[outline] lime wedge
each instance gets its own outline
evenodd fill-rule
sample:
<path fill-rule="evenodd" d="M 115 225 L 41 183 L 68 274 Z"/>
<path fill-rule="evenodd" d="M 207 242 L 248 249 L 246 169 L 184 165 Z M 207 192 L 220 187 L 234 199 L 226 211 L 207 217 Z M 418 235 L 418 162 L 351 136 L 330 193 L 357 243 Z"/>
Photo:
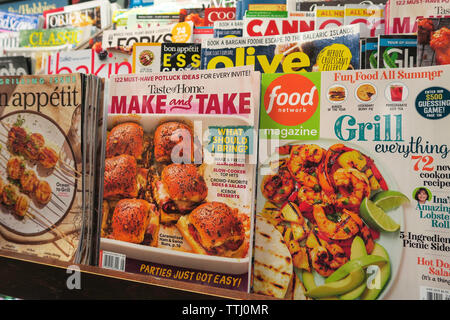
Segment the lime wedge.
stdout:
<path fill-rule="evenodd" d="M 386 212 L 392 210 L 393 210 L 410 201 L 405 195 L 398 191 L 390 190 L 385 190 L 387 191 L 383 191 L 379 192 L 373 196 L 371 200 L 375 203 L 374 204 L 382 209 Z"/>
<path fill-rule="evenodd" d="M 400 225 L 394 221 L 391 217 L 386 214 L 383 209 L 375 205 L 372 201 L 367 198 L 365 198 L 360 206 L 360 212 L 361 216 L 366 223 L 372 228 L 379 231 L 392 232 L 397 231 L 400 227 Z"/>

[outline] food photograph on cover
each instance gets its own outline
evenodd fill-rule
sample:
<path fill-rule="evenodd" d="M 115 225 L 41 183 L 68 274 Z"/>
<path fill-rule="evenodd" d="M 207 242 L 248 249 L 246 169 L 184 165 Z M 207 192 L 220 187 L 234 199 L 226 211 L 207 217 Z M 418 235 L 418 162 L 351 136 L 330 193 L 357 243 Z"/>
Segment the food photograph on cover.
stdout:
<path fill-rule="evenodd" d="M 417 51 L 418 66 L 426 66 L 450 64 L 449 50 L 450 46 L 449 42 L 450 36 L 450 18 L 424 18 L 418 19 L 417 38 L 417 45 L 418 53 Z"/>
<path fill-rule="evenodd" d="M 143 265 L 163 265 L 171 270 L 171 277 L 176 277 L 184 269 L 198 276 L 206 271 L 235 278 L 234 283 L 227 283 L 224 287 L 247 292 L 251 258 L 254 180 L 256 152 L 256 145 L 257 105 L 259 100 L 258 73 L 250 71 L 250 67 L 241 67 L 231 71 L 184 71 L 181 85 L 173 79 L 180 79 L 177 72 L 166 73 L 168 81 L 154 80 L 167 78 L 164 73 L 153 73 L 153 77 L 135 75 L 133 79 L 126 76 L 115 76 L 110 91 L 105 151 L 101 239 L 102 263 L 107 260 L 110 252 L 126 256 L 125 271 L 144 273 Z M 142 87 L 134 97 L 125 94 L 137 81 Z M 187 280 L 221 286 L 209 280 L 202 280 L 196 276 Z M 228 84 L 217 90 L 218 77 L 223 77 L 222 83 Z M 149 87 L 155 95 L 147 96 Z M 169 90 L 172 94 L 162 94 Z"/>
<path fill-rule="evenodd" d="M 261 232 L 259 228 L 272 230 L 272 234 L 280 231 L 283 241 L 277 247 L 283 249 L 291 260 L 294 272 L 300 273 L 304 283 L 298 282 L 294 286 L 304 286 L 312 298 L 321 298 L 331 296 L 340 291 L 345 294 L 340 299 L 352 299 L 359 296 L 363 299 L 375 298 L 378 291 L 368 290 L 364 284 L 352 291 L 344 288 L 322 287 L 314 292 L 315 282 L 313 272 L 324 284 L 343 279 L 348 274 L 344 270 L 353 264 L 373 264 L 385 262 L 389 263 L 389 254 L 396 259 L 401 250 L 400 244 L 395 242 L 395 235 L 390 234 L 400 230 L 402 215 L 401 208 L 389 216 L 393 219 L 383 233 L 372 219 L 370 211 L 375 207 L 373 203 L 385 193 L 401 194 L 391 187 L 397 185 L 391 180 L 389 185 L 372 158 L 351 146 L 324 140 L 311 144 L 296 142 L 280 146 L 277 154 L 271 156 L 277 160 L 264 164 L 270 171 L 277 172 L 262 177 L 259 191 L 266 201 L 260 212 L 256 225 L 256 237 Z M 257 246 L 255 254 L 255 276 L 254 289 L 258 292 L 273 293 L 280 297 L 279 292 L 286 292 L 290 280 L 286 273 L 283 288 L 270 283 L 266 269 L 267 257 L 271 253 L 266 251 L 265 246 Z M 382 285 L 386 287 L 388 278 L 384 277 Z M 392 270 L 393 275 L 398 270 Z M 397 260 L 394 266 L 398 267 Z"/>
<path fill-rule="evenodd" d="M 83 107 L 82 82 L 81 76 L 72 74 L 60 80 L 59 84 L 52 83 L 54 79 L 48 76 L 40 76 L 2 77 L 2 113 L 0 119 L 0 157 L 1 187 L 0 228 L 1 238 L 9 243 L 1 246 L 20 251 L 29 252 L 40 257 L 48 257 L 75 262 L 86 261 L 80 255 L 82 226 L 84 217 L 82 200 L 83 200 L 85 173 L 81 157 L 82 130 L 81 115 Z M 53 99 L 48 98 L 53 95 Z"/>
<path fill-rule="evenodd" d="M 187 157 L 188 160 L 202 157 L 202 151 L 199 147 L 198 138 L 193 135 L 192 125 L 186 123 L 186 119 L 176 118 L 160 124 L 154 123 L 151 127 L 151 119 L 143 119 L 148 124 L 145 129 L 135 122 L 126 122 L 115 125 L 108 133 L 106 144 L 104 195 L 104 214 L 102 230 L 106 238 L 141 244 L 154 247 L 172 248 L 181 251 L 221 257 L 243 258 L 247 257 L 249 242 L 248 235 L 250 224 L 249 217 L 244 214 L 239 209 L 214 200 L 213 196 L 208 196 L 208 186 L 204 174 L 208 169 L 204 164 L 180 163 L 173 163 L 172 158 L 175 147 L 181 148 L 179 157 Z M 172 234 L 175 241 L 159 241 L 158 237 L 161 228 L 164 234 Z M 185 149 L 192 150 L 192 154 L 182 154 Z M 180 146 L 181 142 L 187 145 Z"/>

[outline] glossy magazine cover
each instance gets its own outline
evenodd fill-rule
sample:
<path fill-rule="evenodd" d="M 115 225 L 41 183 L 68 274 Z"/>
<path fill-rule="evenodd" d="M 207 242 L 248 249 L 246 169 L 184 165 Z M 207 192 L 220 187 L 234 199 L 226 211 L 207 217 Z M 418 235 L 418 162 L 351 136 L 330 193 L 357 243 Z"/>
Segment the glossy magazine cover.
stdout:
<path fill-rule="evenodd" d="M 202 69 L 215 69 L 246 65 L 254 65 L 256 71 L 267 73 L 290 72 L 321 71 L 355 69 L 359 69 L 359 26 L 354 25 L 343 27 L 269 37 L 252 37 L 209 39 L 202 43 Z"/>
<path fill-rule="evenodd" d="M 450 66 L 439 66 L 423 68 L 389 69 L 293 74 L 263 74 L 260 119 L 259 159 L 253 281 L 253 292 L 284 299 L 372 300 L 377 299 L 407 300 L 448 299 L 450 295 L 448 287 L 450 250 L 449 211 L 448 138 L 442 134 L 449 127 L 450 79 Z"/>
<path fill-rule="evenodd" d="M 448 54 L 450 46 L 450 42 L 448 41 L 450 33 L 450 18 L 425 18 L 421 19 L 418 19 L 417 38 L 417 66 L 426 66 L 450 64 L 450 57 Z"/>
<path fill-rule="evenodd" d="M 247 67 L 223 70 L 201 70 L 138 74 L 112 77 L 107 104 L 109 108 L 105 152 L 105 168 L 103 194 L 103 211 L 100 266 L 110 268 L 120 266 L 123 271 L 248 292 L 252 250 L 257 134 L 260 87 L 260 74 Z"/>
<path fill-rule="evenodd" d="M 303 32 L 308 31 L 314 31 L 315 27 L 315 22 L 313 17 L 302 17 L 280 18 L 251 18 L 245 17 L 243 21 L 244 21 L 243 36 L 246 37 L 271 36 L 275 36 L 279 35 Z"/>
<path fill-rule="evenodd" d="M 133 73 L 161 72 L 172 71 L 191 70 L 200 69 L 201 59 L 201 45 L 196 43 L 135 43 L 133 47 L 133 56 L 132 61 Z"/>
<path fill-rule="evenodd" d="M 82 131 L 81 124 L 84 102 L 84 80 L 80 74 L 70 74 L 62 78 L 34 75 L 7 77 L 0 77 L 2 115 L 0 119 L 1 143 L 2 147 L 0 151 L 2 196 L 0 210 L 0 247 L 5 250 L 40 257 L 44 257 L 63 261 L 78 262 L 82 261 L 77 257 L 81 244 L 81 231 L 83 223 L 83 187 L 84 175 L 81 157 Z"/>
<path fill-rule="evenodd" d="M 417 35 L 378 35 L 378 68 L 407 68 L 416 67 L 417 63 Z"/>
<path fill-rule="evenodd" d="M 109 52 L 107 51 L 99 53 L 92 49 L 84 49 L 83 50 L 56 52 L 49 55 L 45 60 L 45 64 L 44 69 L 46 74 L 64 74 L 76 72 L 87 74 L 92 74 L 104 78 L 108 78 L 112 75 L 119 74 L 128 74 L 132 73 L 132 62 L 129 55 L 125 55 L 115 52 Z"/>
<path fill-rule="evenodd" d="M 193 33 L 194 27 L 192 22 L 180 22 L 173 24 L 165 25 L 154 27 L 148 29 L 120 30 L 108 30 L 104 31 L 103 36 L 102 49 L 114 50 L 125 53 L 132 54 L 133 43 L 161 43 L 165 42 L 188 43 L 193 41 Z"/>
<path fill-rule="evenodd" d="M 44 11 L 43 14 L 45 21 L 45 28 L 52 29 L 52 28 L 71 27 L 83 27 L 90 26 L 95 27 L 100 30 L 106 28 L 110 24 L 111 16 L 111 5 L 109 1 L 105 0 L 95 0 L 66 6 Z"/>
<path fill-rule="evenodd" d="M 386 13 L 385 34 L 403 34 L 416 33 L 418 30 L 417 20 L 421 18 L 446 18 L 450 17 L 449 11 L 450 9 L 450 4 L 444 0 L 435 0 L 432 4 L 424 2 L 413 2 L 393 0 L 389 0 L 386 5 Z"/>

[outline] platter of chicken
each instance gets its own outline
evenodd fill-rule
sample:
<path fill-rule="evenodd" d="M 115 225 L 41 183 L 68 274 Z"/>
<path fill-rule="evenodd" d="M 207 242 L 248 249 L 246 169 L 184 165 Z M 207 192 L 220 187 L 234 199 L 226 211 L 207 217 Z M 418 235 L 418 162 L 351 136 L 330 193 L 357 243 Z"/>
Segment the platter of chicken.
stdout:
<path fill-rule="evenodd" d="M 208 125 L 202 117 L 193 115 L 187 116 L 122 116 L 109 116 L 108 123 L 108 131 L 106 140 L 101 249 L 124 254 L 129 258 L 197 269 L 238 274 L 248 272 L 250 238 L 251 190 L 247 190 L 249 202 L 218 198 L 211 179 L 214 169 L 214 164 L 204 162 L 206 149 L 201 145 L 205 131 L 197 132 L 193 125 L 196 120 L 202 121 L 204 130 L 208 130 Z M 229 119 L 230 125 L 235 123 L 236 119 Z M 215 124 L 212 118 L 210 125 Z"/>

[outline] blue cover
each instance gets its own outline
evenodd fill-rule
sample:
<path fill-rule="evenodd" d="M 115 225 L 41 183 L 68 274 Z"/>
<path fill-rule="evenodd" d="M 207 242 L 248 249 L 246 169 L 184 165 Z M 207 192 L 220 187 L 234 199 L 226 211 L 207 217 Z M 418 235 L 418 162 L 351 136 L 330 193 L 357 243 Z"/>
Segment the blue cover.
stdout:
<path fill-rule="evenodd" d="M 242 8 L 242 0 L 238 0 L 236 3 L 236 20 L 241 20 L 243 19 Z"/>
<path fill-rule="evenodd" d="M 130 0 L 129 4 L 129 8 L 140 7 L 146 6 L 150 6 L 154 4 L 154 1 L 152 0 Z"/>
<path fill-rule="evenodd" d="M 38 28 L 38 15 L 24 15 L 12 13 L 4 11 L 0 11 L 0 31 L 12 31 L 29 30 Z"/>

